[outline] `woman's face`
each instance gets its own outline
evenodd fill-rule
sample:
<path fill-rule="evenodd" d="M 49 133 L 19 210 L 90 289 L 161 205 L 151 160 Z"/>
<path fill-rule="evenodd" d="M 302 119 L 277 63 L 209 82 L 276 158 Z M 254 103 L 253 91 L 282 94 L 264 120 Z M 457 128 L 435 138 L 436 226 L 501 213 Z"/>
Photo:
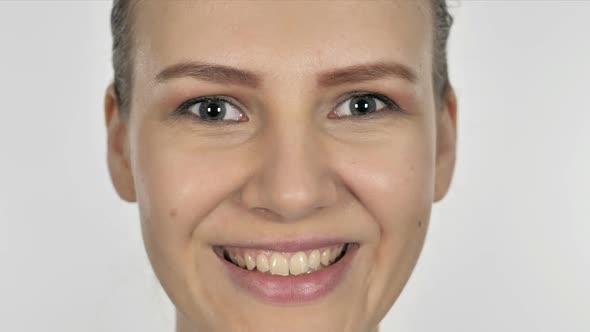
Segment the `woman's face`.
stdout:
<path fill-rule="evenodd" d="M 117 113 L 111 88 L 106 92 L 106 117 L 109 130 L 109 164 L 114 185 L 123 199 L 138 202 L 145 247 L 155 273 L 178 311 L 178 331 L 373 331 L 399 295 L 419 257 L 429 222 L 431 204 L 444 196 L 450 180 L 454 155 L 454 105 L 451 97 L 436 112 L 432 82 L 432 20 L 427 1 L 394 0 L 379 2 L 155 2 L 141 2 L 134 9 L 133 91 L 130 118 L 124 121 Z"/>

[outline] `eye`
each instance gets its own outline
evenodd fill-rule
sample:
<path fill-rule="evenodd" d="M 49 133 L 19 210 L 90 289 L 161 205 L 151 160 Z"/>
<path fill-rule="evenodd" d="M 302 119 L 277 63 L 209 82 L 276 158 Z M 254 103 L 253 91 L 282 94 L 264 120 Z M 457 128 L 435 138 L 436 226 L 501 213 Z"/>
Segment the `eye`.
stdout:
<path fill-rule="evenodd" d="M 347 95 L 348 99 L 341 103 L 335 111 L 336 115 L 331 117 L 340 118 L 354 116 L 365 116 L 372 115 L 372 113 L 379 113 L 389 111 L 401 111 L 401 108 L 397 104 L 386 97 L 375 93 L 364 93 L 354 92 Z"/>
<path fill-rule="evenodd" d="M 175 111 L 175 114 L 196 117 L 200 122 L 213 123 L 242 122 L 248 119 L 246 115 L 242 112 L 230 101 L 222 97 L 214 96 L 206 96 L 192 99 L 185 102 Z M 401 111 L 401 108 L 394 102 L 382 95 L 374 93 L 365 93 L 353 92 L 346 95 L 347 99 L 339 105 L 335 112 L 336 116 L 328 116 L 331 118 L 343 118 L 353 116 L 361 116 L 365 117 L 377 113 L 389 111 Z"/>
<path fill-rule="evenodd" d="M 185 102 L 179 107 L 175 113 L 182 115 L 196 116 L 201 122 L 240 122 L 247 118 L 244 113 L 243 113 L 229 101 L 223 98 L 214 96 L 207 97 L 204 97 L 192 99 Z"/>

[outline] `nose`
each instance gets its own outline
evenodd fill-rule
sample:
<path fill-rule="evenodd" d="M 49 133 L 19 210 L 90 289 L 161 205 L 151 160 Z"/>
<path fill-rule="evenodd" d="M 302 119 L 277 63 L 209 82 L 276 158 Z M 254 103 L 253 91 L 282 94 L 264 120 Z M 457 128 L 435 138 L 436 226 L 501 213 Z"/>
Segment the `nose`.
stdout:
<path fill-rule="evenodd" d="M 311 127 L 300 122 L 296 123 L 291 122 L 281 128 L 277 127 L 267 132 L 257 144 L 256 150 L 257 166 L 242 189 L 241 196 L 243 202 L 250 210 L 274 221 L 291 222 L 304 219 L 319 211 L 334 204 L 336 200 L 337 188 L 336 177 L 329 166 L 328 152 Z"/>

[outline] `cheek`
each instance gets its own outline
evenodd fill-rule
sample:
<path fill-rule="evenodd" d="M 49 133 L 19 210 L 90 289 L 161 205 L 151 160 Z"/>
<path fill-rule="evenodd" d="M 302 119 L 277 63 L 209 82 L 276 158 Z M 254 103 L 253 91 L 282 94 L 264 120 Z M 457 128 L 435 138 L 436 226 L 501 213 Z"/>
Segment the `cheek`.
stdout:
<path fill-rule="evenodd" d="M 150 125 L 148 121 L 137 127 L 132 144 L 135 148 L 133 152 L 133 171 L 142 226 L 142 232 L 145 248 L 154 270 L 163 287 L 174 303 L 186 308 L 196 304 L 191 294 L 199 294 L 200 298 L 209 298 L 205 303 L 212 303 L 214 297 L 206 287 L 206 283 L 194 283 L 201 278 L 196 273 L 208 268 L 206 264 L 202 266 L 198 262 L 207 261 L 212 252 L 207 247 L 207 238 L 202 241 L 195 241 L 195 234 L 202 235 L 206 220 L 210 219 L 210 214 L 220 207 L 239 181 L 235 165 L 239 165 L 238 160 L 242 156 L 233 152 L 195 144 L 198 139 L 179 136 L 157 124 Z M 204 307 L 195 312 L 208 312 Z"/>
<path fill-rule="evenodd" d="M 386 144 L 369 146 L 348 152 L 349 161 L 343 163 L 342 172 L 346 173 L 347 185 L 355 194 L 363 209 L 368 213 L 373 241 L 367 244 L 364 254 L 370 265 L 366 283 L 369 287 L 366 297 L 368 312 L 384 315 L 401 292 L 411 273 L 421 250 L 428 223 L 434 191 L 434 129 L 428 120 L 418 125 L 408 126 L 389 136 Z"/>
<path fill-rule="evenodd" d="M 407 227 L 419 226 L 420 217 L 431 205 L 433 197 L 434 183 L 434 153 L 433 128 L 426 122 L 419 126 L 408 127 L 388 136 L 381 144 L 366 145 L 361 148 L 350 149 L 346 154 L 347 160 L 342 163 L 342 171 L 351 191 L 355 192 L 358 200 L 369 213 L 379 228 L 382 236 L 387 237 L 404 232 Z M 422 219 L 422 225 L 427 221 Z"/>
<path fill-rule="evenodd" d="M 139 131 L 136 155 L 136 166 L 134 170 L 138 202 L 142 216 L 143 226 L 149 232 L 163 241 L 173 241 L 174 246 L 186 246 L 190 244 L 194 232 L 213 210 L 217 209 L 219 205 L 228 194 L 229 186 L 235 185 L 237 180 L 232 178 L 232 170 L 235 175 L 235 167 L 238 163 L 233 153 L 194 145 L 191 139 L 180 139 L 169 134 L 159 134 L 156 129 L 152 130 L 148 128 Z"/>
<path fill-rule="evenodd" d="M 137 127 L 131 143 L 134 148 L 132 155 L 137 197 L 146 242 L 160 241 L 169 242 L 183 252 L 188 251 L 177 247 L 190 245 L 193 233 L 213 210 L 224 210 L 218 205 L 230 203 L 232 192 L 238 190 L 247 177 L 248 161 L 252 159 L 250 150 L 238 147 L 231 149 L 194 143 L 200 138 L 180 138 L 169 130 L 165 130 L 158 124 L 146 120 Z M 432 202 L 434 176 L 433 129 L 428 118 L 423 118 L 383 134 L 373 141 L 354 144 L 343 142 L 330 144 L 328 153 L 333 167 L 350 192 L 354 194 L 360 206 L 370 215 L 382 237 L 402 236 L 410 227 L 428 223 L 422 215 Z"/>

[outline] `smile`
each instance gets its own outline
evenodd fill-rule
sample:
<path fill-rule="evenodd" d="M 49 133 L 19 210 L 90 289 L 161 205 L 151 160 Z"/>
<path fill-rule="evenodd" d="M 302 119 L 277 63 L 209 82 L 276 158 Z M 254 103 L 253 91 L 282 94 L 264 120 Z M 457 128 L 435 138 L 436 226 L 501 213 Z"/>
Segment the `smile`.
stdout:
<path fill-rule="evenodd" d="M 221 270 L 234 285 L 261 300 L 276 304 L 297 304 L 313 301 L 328 294 L 338 286 L 350 270 L 351 262 L 359 247 L 358 243 L 348 242 L 331 243 L 286 244 L 255 247 L 242 247 L 238 245 L 221 245 L 213 247 L 215 253 L 223 267 Z"/>
<path fill-rule="evenodd" d="M 256 272 L 282 276 L 306 274 L 317 272 L 335 263 L 339 260 L 346 254 L 349 244 L 347 243 L 334 246 L 319 248 L 311 250 L 292 252 L 281 252 L 269 250 L 260 250 L 244 249 L 232 247 L 224 247 L 222 251 L 224 259 L 243 269 Z"/>

